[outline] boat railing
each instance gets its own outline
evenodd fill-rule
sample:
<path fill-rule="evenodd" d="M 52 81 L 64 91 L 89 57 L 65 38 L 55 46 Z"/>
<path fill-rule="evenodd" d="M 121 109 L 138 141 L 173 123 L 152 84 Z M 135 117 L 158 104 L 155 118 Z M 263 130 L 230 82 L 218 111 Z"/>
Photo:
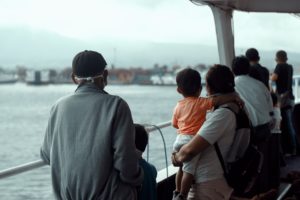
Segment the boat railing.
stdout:
<path fill-rule="evenodd" d="M 13 167 L 0 171 L 0 179 L 3 179 L 8 177 L 17 175 L 21 173 L 27 172 L 41 167 L 46 166 L 46 165 L 42 159 L 38 160 L 27 163 Z M 146 127 L 147 132 L 149 133 L 154 131 L 157 130 L 171 126 L 171 121 L 167 121 L 156 125 L 150 125 Z M 164 172 L 166 169 L 160 171 Z M 170 172 L 173 173 L 174 169 Z M 161 174 L 161 176 L 160 177 L 162 177 L 162 174 L 163 173 L 158 173 Z M 163 178 L 159 178 L 158 176 L 159 180 Z M 166 177 L 165 175 L 164 177 Z"/>
<path fill-rule="evenodd" d="M 295 103 L 300 103 L 300 94 L 299 89 L 300 75 L 295 75 L 294 77 L 293 75 L 294 87 L 294 91 L 293 91 L 295 98 Z"/>
<path fill-rule="evenodd" d="M 22 173 L 29 171 L 45 166 L 47 164 L 45 164 L 42 159 L 38 160 L 27 163 L 10 168 L 0 171 L 0 179 L 2 179 Z M 300 75 L 295 75 L 294 77 L 293 75 L 294 85 L 294 89 L 295 101 L 296 103 L 300 103 L 299 85 L 300 79 Z M 171 121 L 167 121 L 156 125 L 151 125 L 148 127 L 146 127 L 147 132 L 152 132 L 156 130 L 168 127 L 171 125 Z M 166 165 L 166 169 L 163 170 L 168 170 L 168 167 Z M 167 171 L 167 175 L 168 177 L 168 173 Z"/>

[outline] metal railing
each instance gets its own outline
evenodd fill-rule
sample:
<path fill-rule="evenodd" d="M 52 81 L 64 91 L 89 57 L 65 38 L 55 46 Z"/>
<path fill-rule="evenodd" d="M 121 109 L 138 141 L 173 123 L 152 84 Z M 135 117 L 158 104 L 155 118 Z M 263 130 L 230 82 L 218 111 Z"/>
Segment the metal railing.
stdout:
<path fill-rule="evenodd" d="M 17 166 L 0 171 L 0 179 L 1 179 L 12 176 L 29 171 L 33 170 L 34 169 L 39 168 L 46 165 L 41 159 L 39 160 L 27 163 Z M 300 79 L 300 75 L 295 75 L 294 77 L 293 75 L 294 85 L 294 89 L 295 101 L 296 103 L 300 103 L 299 84 Z M 171 125 L 171 121 L 167 121 L 156 125 L 154 126 L 146 127 L 147 132 L 151 132 L 157 130 L 158 127 L 160 129 L 168 127 Z"/>
<path fill-rule="evenodd" d="M 0 171 L 0 179 L 2 179 L 22 173 L 30 171 L 41 167 L 46 166 L 42 159 L 38 160 L 20 165 L 10 168 Z M 152 132 L 158 129 L 157 128 L 161 129 L 164 128 L 171 126 L 171 121 L 167 121 L 150 127 L 146 127 L 147 132 Z"/>
<path fill-rule="evenodd" d="M 293 75 L 294 87 L 294 92 L 293 90 L 295 98 L 295 103 L 300 103 L 300 99 L 299 88 L 300 75 L 295 75 L 294 77 Z"/>

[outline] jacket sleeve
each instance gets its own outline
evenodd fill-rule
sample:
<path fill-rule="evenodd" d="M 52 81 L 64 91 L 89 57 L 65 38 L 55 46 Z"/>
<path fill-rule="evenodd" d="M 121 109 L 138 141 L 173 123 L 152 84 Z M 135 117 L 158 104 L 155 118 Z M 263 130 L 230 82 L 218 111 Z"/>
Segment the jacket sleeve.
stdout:
<path fill-rule="evenodd" d="M 52 129 L 52 120 L 53 112 L 54 108 L 52 108 L 50 113 L 50 117 L 49 118 L 48 123 L 45 134 L 43 143 L 40 150 L 40 156 L 43 161 L 47 164 L 50 165 L 50 154 L 52 143 L 52 134 L 53 136 Z"/>
<path fill-rule="evenodd" d="M 114 168 L 119 171 L 120 178 L 123 182 L 131 184 L 137 186 L 142 183 L 143 176 L 143 172 L 139 166 L 138 160 L 138 156 L 136 152 L 135 141 L 135 131 L 131 114 L 129 107 L 125 101 L 121 100 L 119 103 L 115 115 L 116 113 L 112 126 L 113 126 L 112 130 L 112 144 L 113 152 Z"/>

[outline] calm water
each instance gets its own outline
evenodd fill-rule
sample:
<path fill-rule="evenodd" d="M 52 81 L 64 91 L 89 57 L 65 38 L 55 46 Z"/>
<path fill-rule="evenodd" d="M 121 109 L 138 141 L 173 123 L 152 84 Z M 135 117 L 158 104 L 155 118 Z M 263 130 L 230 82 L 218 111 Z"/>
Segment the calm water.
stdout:
<path fill-rule="evenodd" d="M 42 142 L 51 106 L 57 99 L 74 91 L 76 86 L 70 85 L 26 86 L 28 85 L 18 83 L 10 85 L 0 85 L 0 91 L 1 95 L 0 102 L 0 170 L 39 159 L 39 149 Z M 131 109 L 134 121 L 138 123 L 156 124 L 170 120 L 172 115 L 172 111 L 177 101 L 181 98 L 174 87 L 138 86 L 109 86 L 105 89 L 110 93 L 120 96 L 127 101 Z M 15 200 L 28 199 L 32 200 L 53 199 L 51 188 L 50 170 L 47 166 L 26 173 L 5 179 L 0 181 L 0 200 Z M 150 135 L 150 157 L 149 161 L 159 169 L 165 167 L 163 144 L 160 136 L 157 131 Z M 170 154 L 173 142 L 176 136 L 174 128 L 170 128 L 162 129 L 166 139 L 168 154 L 168 161 L 170 164 Z"/>

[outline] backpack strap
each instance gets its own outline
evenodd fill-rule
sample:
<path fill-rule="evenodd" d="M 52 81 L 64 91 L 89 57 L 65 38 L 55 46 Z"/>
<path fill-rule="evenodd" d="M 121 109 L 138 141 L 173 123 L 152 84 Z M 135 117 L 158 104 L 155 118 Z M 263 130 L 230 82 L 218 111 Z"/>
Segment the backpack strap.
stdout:
<path fill-rule="evenodd" d="M 228 171 L 225 164 L 224 160 L 219 147 L 218 143 L 216 142 L 214 145 L 215 150 L 219 159 L 221 165 L 224 172 L 225 179 L 227 179 L 228 175 Z"/>
<path fill-rule="evenodd" d="M 214 147 L 216 152 L 221 165 L 224 172 L 224 176 L 227 181 L 228 174 L 228 171 L 226 167 L 225 162 L 222 155 L 219 147 L 218 142 L 215 142 Z M 236 118 L 237 118 L 236 113 L 231 107 L 227 106 L 225 107 L 221 107 L 224 108 L 228 109 L 233 112 Z M 220 108 L 219 106 L 217 109 Z"/>

